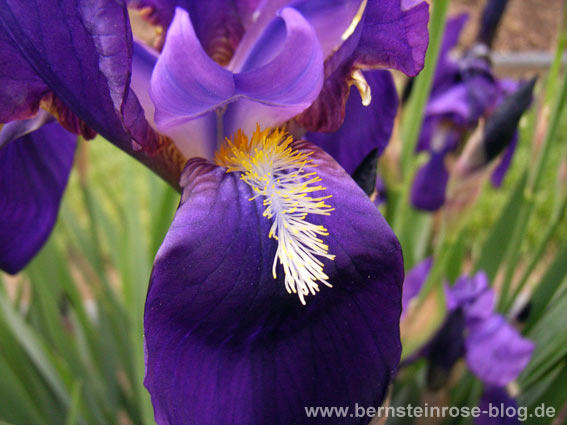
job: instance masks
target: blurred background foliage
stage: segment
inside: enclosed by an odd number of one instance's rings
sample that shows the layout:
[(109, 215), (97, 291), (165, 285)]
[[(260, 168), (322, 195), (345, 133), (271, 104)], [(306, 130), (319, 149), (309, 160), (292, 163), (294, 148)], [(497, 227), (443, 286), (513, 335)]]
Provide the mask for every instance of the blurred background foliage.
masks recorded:
[[(99, 425), (154, 424), (150, 397), (144, 387), (143, 307), (153, 260), (172, 219), (179, 196), (155, 175), (104, 141), (96, 139), (90, 142), (81, 141), (56, 228), (46, 246), (25, 271), (16, 277), (0, 276), (0, 425), (66, 424)], [(521, 122), (521, 141), (512, 166), (501, 188), (493, 189), (488, 183), (455, 238), (428, 241), (413, 262), (433, 253), (441, 268), (427, 287), (431, 294), (438, 294), (444, 277), (453, 277), (480, 267), (493, 269), (489, 272), (506, 291), (501, 299), (501, 311), (510, 313), (512, 305), (530, 305), (530, 310), (523, 324), (523, 334), (536, 342), (536, 350), (528, 367), (514, 386), (520, 405), (537, 406), (543, 401), (560, 409), (566, 404), (567, 358), (567, 230), (563, 200), (567, 192), (567, 112), (564, 108), (566, 72), (557, 63), (556, 74), (541, 72), (534, 106)], [(391, 405), (421, 404), (424, 398), (424, 362), (416, 362), (395, 382)], [(544, 116), (548, 118), (542, 132), (549, 135), (549, 154), (542, 169), (541, 181), (533, 199), (525, 197), (525, 176), (536, 168), (533, 139), (542, 137), (534, 132)], [(424, 305), (423, 315), (432, 315), (417, 326), (417, 332), (404, 335), (404, 354), (409, 354), (440, 325), (444, 312), (439, 299)], [(475, 405), (481, 390), (479, 382), (462, 367), (444, 401), (449, 405)], [(441, 34), (449, 0), (440, 0), (436, 5), (438, 21), (432, 20), (432, 39)], [(413, 250), (418, 241), (402, 221), (402, 243)], [(415, 217), (406, 202), (394, 212), (385, 211), (387, 217)], [(525, 224), (518, 217), (528, 204), (534, 205)], [(409, 105), (402, 116), (422, 111)], [(410, 119), (401, 119), (401, 126), (417, 125)], [(426, 90), (426, 82), (418, 82), (414, 90)], [(479, 2), (461, 1), (456, 5), (463, 7)], [(444, 423), (466, 423), (465, 419), (452, 419)], [(564, 38), (558, 44), (558, 52), (564, 52)], [(517, 243), (517, 252), (510, 253), (508, 247)], [(512, 235), (520, 234), (518, 225), (525, 232), (515, 240)], [(509, 287), (503, 282), (511, 271)], [(555, 120), (557, 124), (556, 132), (549, 130)], [(435, 65), (430, 59), (427, 65), (431, 71)], [(550, 419), (529, 423), (551, 423)]]

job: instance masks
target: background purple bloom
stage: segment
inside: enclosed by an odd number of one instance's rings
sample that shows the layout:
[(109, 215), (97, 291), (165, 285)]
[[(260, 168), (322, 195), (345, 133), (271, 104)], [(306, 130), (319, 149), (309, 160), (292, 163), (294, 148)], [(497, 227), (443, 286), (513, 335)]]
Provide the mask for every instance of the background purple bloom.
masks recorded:
[[(452, 154), (466, 137), (476, 128), (481, 118), (488, 118), (507, 95), (515, 91), (518, 86), (507, 81), (500, 81), (493, 75), (488, 57), (490, 53), (487, 46), (477, 45), (457, 60), (451, 59), (451, 51), (456, 45), (468, 17), (463, 14), (448, 21), (429, 101), (426, 107), (426, 114), (417, 149), (429, 152), (430, 157), (427, 163), (417, 173), (412, 192), (412, 203), (415, 208), (427, 211), (437, 211), (445, 202), (445, 194), (449, 178), (449, 174), (444, 161), (446, 156)], [(516, 144), (512, 139), (501, 161), (491, 177), (495, 187), (500, 185), (511, 163)]]
[[(484, 383), (495, 386), (504, 386), (516, 379), (528, 364), (535, 345), (525, 338), (507, 322), (503, 316), (495, 312), (495, 291), (490, 287), (486, 274), (482, 271), (471, 277), (461, 276), (453, 286), (446, 286), (445, 290), (447, 307), (449, 314), (445, 322), (436, 335), (421, 351), (422, 355), (426, 356), (432, 364), (429, 369), (433, 382), (447, 383), (448, 373), (459, 357), (464, 356), (471, 371)], [(413, 268), (408, 274), (404, 283), (404, 313), (412, 298), (416, 297), (427, 278), (431, 265), (431, 259), (426, 259)]]

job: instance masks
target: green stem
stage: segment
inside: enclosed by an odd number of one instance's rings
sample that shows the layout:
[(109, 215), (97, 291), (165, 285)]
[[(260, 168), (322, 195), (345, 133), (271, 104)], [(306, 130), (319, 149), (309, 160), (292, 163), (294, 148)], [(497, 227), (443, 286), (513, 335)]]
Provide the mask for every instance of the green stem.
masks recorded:
[(400, 165), (402, 174), (402, 183), (396, 210), (390, 215), (393, 220), (391, 224), (396, 234), (405, 240), (402, 230), (408, 218), (410, 205), (409, 196), (411, 186), (416, 170), (416, 160), (415, 151), (424, 118), (424, 109), (430, 94), (439, 55), (441, 48), (449, 2), (449, 0), (436, 0), (432, 5), (432, 12), (429, 27), (430, 40), (425, 60), (425, 66), (421, 73), (416, 77), (413, 92), (408, 103), (407, 112), (404, 116), (401, 137), (402, 144), (401, 149)]
[(535, 251), (535, 253), (530, 263), (524, 272), (520, 280), (518, 285), (515, 289), (511, 298), (503, 307), (503, 311), (508, 311), (517, 297), (525, 286), (529, 278), (545, 251), (549, 242), (565, 216), (565, 211), (567, 208), (567, 196), (564, 196), (560, 209), (557, 210), (551, 222), (547, 228), (543, 237)]
[(536, 164), (533, 170), (529, 177), (527, 186), (524, 196), (524, 201), (521, 205), (521, 209), (519, 219), (512, 239), (507, 252), (507, 264), (505, 276), (502, 287), (499, 308), (501, 312), (508, 303), (508, 297), (513, 277), (519, 258), (520, 248), (526, 232), (526, 228), (534, 209), (535, 201), (542, 178), (549, 159), (555, 137), (560, 123), (561, 115), (567, 99), (567, 72), (563, 77), (559, 94), (554, 105), (551, 116), (550, 124), (547, 132), (540, 152), (536, 160)]
[(437, 0), (433, 2), (430, 23), (430, 39), (425, 61), (425, 66), (423, 70), (416, 78), (414, 90), (410, 100), (408, 113), (404, 120), (404, 125), (401, 138), (402, 142), (401, 164), (403, 176), (406, 177), (414, 159), (414, 154), (423, 120), (423, 112), (431, 90), (434, 75), (441, 47), (445, 26), (446, 17), (450, 0)]

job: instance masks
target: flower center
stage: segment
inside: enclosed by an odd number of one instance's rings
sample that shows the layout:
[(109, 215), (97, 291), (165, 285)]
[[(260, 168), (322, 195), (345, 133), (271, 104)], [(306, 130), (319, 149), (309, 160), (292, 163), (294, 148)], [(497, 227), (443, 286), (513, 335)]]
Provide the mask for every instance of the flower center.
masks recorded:
[(328, 231), (324, 226), (311, 223), (307, 219), (309, 214), (329, 215), (334, 208), (324, 202), (332, 196), (310, 197), (310, 193), (327, 190), (317, 183), (321, 181), (316, 172), (307, 170), (317, 167), (310, 158), (311, 153), (295, 150), (290, 146), (294, 139), (281, 129), (267, 129), (261, 131), (259, 125), (250, 140), (240, 129), (234, 136), (232, 141), (227, 138), (217, 153), (215, 159), (216, 163), (227, 168), (227, 172), (240, 172), (242, 180), (252, 187), (255, 194), (250, 201), (262, 196), (265, 208), (263, 216), (274, 221), (268, 234), (279, 242), (272, 270), (275, 279), (278, 260), (284, 269), (286, 290), (290, 293), (297, 293), (301, 302), (305, 305), (304, 297), (310, 294), (314, 295), (319, 289), (318, 281), (330, 287), (329, 278), (323, 271), (323, 264), (319, 257), (334, 260), (335, 256), (328, 253), (328, 247), (319, 236), (328, 236)]

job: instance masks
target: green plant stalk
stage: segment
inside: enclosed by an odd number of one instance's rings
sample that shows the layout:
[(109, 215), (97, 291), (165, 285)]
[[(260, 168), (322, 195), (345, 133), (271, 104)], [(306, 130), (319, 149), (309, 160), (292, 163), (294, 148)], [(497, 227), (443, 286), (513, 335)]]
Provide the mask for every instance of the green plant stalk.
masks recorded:
[(567, 97), (567, 72), (563, 76), (560, 90), (553, 108), (549, 127), (540, 152), (536, 160), (536, 164), (533, 170), (529, 177), (522, 205), (519, 219), (506, 255), (507, 260), (505, 277), (503, 282), (499, 306), (499, 310), (503, 311), (505, 306), (510, 302), (508, 298), (513, 276), (519, 260), (520, 248), (526, 232), (526, 228), (535, 206), (535, 201), (545, 168), (548, 162), (553, 142), (555, 138)]
[(503, 311), (507, 311), (512, 307), (513, 302), (524, 288), (531, 274), (539, 262), (539, 261), (545, 252), (549, 242), (565, 216), (565, 211), (567, 208), (567, 195), (563, 197), (561, 205), (554, 215), (545, 232), (544, 236), (539, 243), (532, 258), (530, 263), (524, 272), (510, 299), (503, 307)]
[(435, 0), (432, 5), (432, 11), (429, 28), (430, 39), (425, 61), (425, 66), (423, 70), (416, 78), (413, 94), (410, 99), (408, 115), (404, 118), (404, 125), (401, 136), (402, 143), (401, 162), (402, 172), (405, 179), (414, 159), (414, 154), (418, 138), (422, 125), (425, 105), (429, 97), (440, 51), (445, 27), (447, 13), (450, 0)]
[[(567, 0), (563, 0), (562, 10), (561, 25), (559, 31), (558, 39), (553, 62), (548, 75), (548, 81), (557, 81), (561, 69), (563, 56), (564, 56), (567, 46)], [(553, 84), (549, 84), (546, 88), (545, 101), (548, 105), (552, 100), (555, 93)]]
[(432, 5), (432, 10), (429, 28), (430, 39), (426, 55), (424, 68), (416, 78), (412, 94), (409, 101), (406, 114), (404, 114), (401, 136), (402, 141), (400, 162), (402, 181), (398, 206), (394, 212), (389, 215), (394, 220), (390, 223), (398, 235), (407, 220), (407, 209), (411, 207), (408, 202), (411, 184), (415, 171), (415, 150), (424, 117), (424, 109), (430, 94), (444, 33), (447, 13), (450, 0), (435, 0)]

